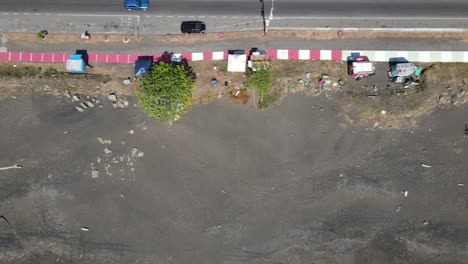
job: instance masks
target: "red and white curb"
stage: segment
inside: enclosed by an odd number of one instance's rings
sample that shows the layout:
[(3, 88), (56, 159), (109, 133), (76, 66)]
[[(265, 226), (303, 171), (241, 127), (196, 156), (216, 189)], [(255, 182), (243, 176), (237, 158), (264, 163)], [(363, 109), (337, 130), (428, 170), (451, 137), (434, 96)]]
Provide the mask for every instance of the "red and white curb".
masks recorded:
[[(296, 49), (270, 49), (266, 51), (272, 60), (317, 60), (340, 61), (346, 61), (351, 54), (359, 52), (361, 55), (366, 56), (372, 61), (382, 62), (389, 61), (390, 58), (401, 57), (414, 62), (461, 62), (468, 63), (468, 51), (369, 51), (363, 50), (359, 51), (353, 50), (318, 50)], [(20, 52), (0, 52), (0, 61), (23, 62), (64, 63), (69, 58), (71, 53), (42, 53)], [(89, 62), (109, 63), (132, 64), (137, 60), (138, 56), (153, 56), (156, 60), (161, 54), (89, 54)], [(228, 51), (216, 51), (214, 52), (205, 52), (181, 53), (182, 57), (190, 61), (212, 61), (227, 60), (228, 55)], [(248, 54), (248, 49), (245, 54)]]

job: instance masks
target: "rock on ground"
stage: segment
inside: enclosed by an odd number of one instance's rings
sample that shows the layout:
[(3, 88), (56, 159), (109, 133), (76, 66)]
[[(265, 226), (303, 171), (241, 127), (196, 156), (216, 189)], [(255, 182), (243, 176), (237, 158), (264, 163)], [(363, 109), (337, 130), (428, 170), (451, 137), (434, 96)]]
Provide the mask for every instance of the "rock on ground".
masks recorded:
[(117, 97), (115, 93), (111, 93), (107, 96), (110, 101), (116, 102), (117, 101)]

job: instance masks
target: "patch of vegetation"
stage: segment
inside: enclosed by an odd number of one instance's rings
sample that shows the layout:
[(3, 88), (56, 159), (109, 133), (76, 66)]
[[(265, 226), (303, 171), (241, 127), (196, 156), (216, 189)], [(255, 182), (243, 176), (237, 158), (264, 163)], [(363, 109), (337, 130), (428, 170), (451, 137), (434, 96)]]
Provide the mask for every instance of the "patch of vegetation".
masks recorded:
[(41, 74), (41, 67), (25, 66), (18, 66), (16, 67), (12, 65), (7, 64), (0, 66), (0, 76), (11, 77), (19, 78), (23, 77), (36, 76)]
[(53, 68), (48, 68), (43, 72), (43, 76), (50, 77), (50, 76), (54, 76), (60, 73), (59, 72), (57, 69)]
[(267, 94), (267, 95), (263, 97), (261, 101), (259, 101), (258, 106), (261, 109), (265, 109), (275, 104), (278, 100), (278, 98), (277, 97), (270, 94)]
[(257, 71), (253, 72), (253, 71), (249, 72), (247, 79), (247, 86), (254, 89), (260, 95), (259, 104), (268, 96), (272, 96), (271, 94), (273, 86), (276, 76), (276, 74), (272, 68), (262, 68)]
[(141, 82), (141, 86), (136, 93), (140, 107), (151, 117), (157, 118), (162, 121), (171, 121), (176, 120), (189, 109), (192, 103), (192, 91), (194, 87), (194, 80), (195, 76), (191, 69), (188, 65), (186, 61), (179, 63), (174, 63), (163, 55), (159, 60), (144, 77)]

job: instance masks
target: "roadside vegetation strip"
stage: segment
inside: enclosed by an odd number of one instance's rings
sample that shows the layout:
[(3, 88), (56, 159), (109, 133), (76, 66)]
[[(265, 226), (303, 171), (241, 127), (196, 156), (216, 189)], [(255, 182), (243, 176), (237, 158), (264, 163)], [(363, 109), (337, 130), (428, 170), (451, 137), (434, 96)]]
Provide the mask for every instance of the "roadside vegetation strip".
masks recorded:
[[(386, 51), (364, 50), (318, 50), (296, 49), (268, 49), (267, 53), (272, 60), (314, 60), (337, 61), (346, 61), (348, 56), (354, 53), (359, 53), (368, 57), (370, 61), (385, 62), (391, 58), (402, 57), (410, 61), (421, 62), (461, 62), (468, 63), (468, 51)], [(23, 62), (36, 62), (61, 63), (66, 62), (70, 55), (66, 53), (43, 53), (21, 52), (0, 52), (0, 61)], [(156, 61), (161, 54), (88, 54), (90, 62), (108, 63), (133, 64), (138, 56), (153, 56)], [(227, 59), (228, 51), (216, 51), (212, 52), (202, 52), (182, 53), (182, 57), (189, 61), (215, 61)], [(248, 49), (245, 54), (248, 54)]]

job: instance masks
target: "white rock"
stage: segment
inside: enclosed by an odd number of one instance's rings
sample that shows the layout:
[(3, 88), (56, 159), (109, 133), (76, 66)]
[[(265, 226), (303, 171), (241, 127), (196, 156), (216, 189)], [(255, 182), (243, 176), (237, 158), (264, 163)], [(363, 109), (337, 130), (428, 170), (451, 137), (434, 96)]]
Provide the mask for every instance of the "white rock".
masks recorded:
[(97, 136), (97, 140), (102, 144), (104, 144), (104, 140), (102, 138), (98, 137)]
[(408, 196), (408, 191), (406, 190), (401, 192), (405, 198), (406, 197)]
[(89, 227), (87, 227), (83, 226), (82, 228), (81, 226), (81, 230), (87, 232), (89, 231)]
[(381, 110), (381, 114), (384, 115), (386, 114), (386, 111), (385, 110)]
[(86, 109), (88, 107), (84, 102), (80, 102), (80, 106), (84, 109)]
[(78, 94), (74, 94), (72, 97), (73, 101), (79, 102), (80, 100), (80, 96)]
[(99, 171), (97, 169), (93, 169), (91, 174), (93, 179), (95, 179), (99, 177)]
[(422, 162), (421, 166), (425, 168), (431, 168), (431, 166), (429, 165), (423, 164)]
[(143, 158), (144, 154), (142, 151), (140, 151), (137, 153), (137, 157), (141, 158), (142, 156)]
[(99, 157), (97, 157), (97, 163), (100, 163), (101, 162), (101, 158)]
[(84, 109), (82, 107), (78, 106), (75, 107), (77, 111), (82, 112), (84, 112)]
[(121, 101), (119, 101), (115, 103), (115, 107), (124, 108), (125, 108), (125, 104)]
[(131, 135), (135, 134), (134, 133), (134, 130), (130, 130), (128, 133)]
[(85, 102), (87, 103), (86, 104), (90, 107), (94, 107), (95, 106), (93, 102), (89, 100)]
[(107, 94), (109, 95), (107, 96), (110, 101), (116, 102), (117, 101), (117, 97), (115, 93), (109, 93), (111, 94)]
[(104, 153), (107, 155), (113, 154), (111, 153), (113, 152), (106, 147), (104, 150)]
[(136, 156), (138, 152), (138, 148), (136, 148), (134, 147), (131, 152), (131, 156), (132, 158)]

